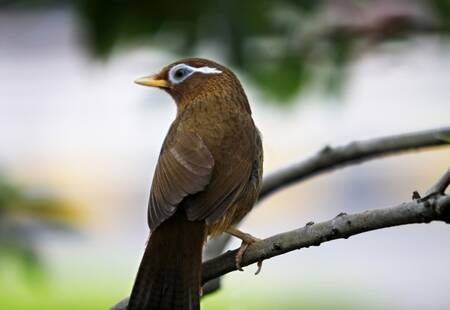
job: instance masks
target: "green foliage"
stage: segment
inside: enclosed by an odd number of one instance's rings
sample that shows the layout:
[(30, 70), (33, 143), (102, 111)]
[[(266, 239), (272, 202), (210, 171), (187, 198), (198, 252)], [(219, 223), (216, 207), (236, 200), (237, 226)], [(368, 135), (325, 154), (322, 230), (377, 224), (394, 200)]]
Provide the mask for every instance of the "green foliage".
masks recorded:
[[(148, 42), (181, 55), (192, 54), (195, 48), (205, 43), (217, 45), (224, 52), (228, 62), (244, 71), (260, 88), (265, 94), (286, 102), (312, 81), (317, 74), (317, 66), (330, 66), (329, 75), (325, 80), (325, 89), (334, 93), (339, 89), (345, 76), (345, 66), (351, 61), (356, 43), (362, 40), (373, 39), (378, 43), (386, 40), (406, 38), (406, 34), (413, 34), (422, 30), (413, 16), (403, 15), (380, 21), (378, 25), (368, 25), (359, 29), (352, 26), (343, 26), (333, 25), (329, 28), (321, 28), (319, 13), (324, 7), (324, 1), (296, 0), (272, 1), (274, 0), (184, 1), (169, 0), (163, 1), (82, 0), (77, 2), (77, 9), (85, 26), (89, 40), (89, 46), (94, 55), (104, 58), (109, 55), (115, 46), (139, 42)], [(435, 0), (428, 4), (435, 9), (439, 24), (449, 27), (450, 6), (447, 0)], [(358, 8), (362, 9), (371, 2), (358, 2)]]
[[(286, 102), (320, 76), (323, 67), (329, 67), (324, 71), (330, 74), (323, 80), (327, 91), (336, 92), (345, 79), (345, 67), (360, 50), (367, 50), (387, 40), (404, 40), (414, 34), (429, 33), (450, 34), (450, 0), (413, 1), (410, 8), (400, 12), (387, 5), (389, 1), (344, 1), (338, 5), (331, 1), (309, 0), (203, 0), (181, 1), (176, 0), (154, 1), (132, 0), (78, 0), (72, 2), (84, 30), (87, 48), (95, 58), (107, 59), (117, 47), (147, 44), (182, 56), (198, 54), (198, 48), (205, 45), (217, 46), (224, 55), (226, 62), (240, 69), (266, 94), (282, 102)], [(8, 0), (5, 4), (34, 7), (49, 5), (59, 5), (70, 1), (46, 0)], [(375, 18), (355, 22), (352, 14), (367, 16), (373, 11), (385, 13)], [(416, 9), (423, 10), (424, 14), (414, 13)], [(329, 16), (340, 16), (335, 20)], [(374, 10), (373, 5), (380, 5)]]
[[(92, 273), (85, 270), (72, 270), (68, 269), (57, 279), (51, 277), (37, 283), (35, 287), (31, 288), (15, 278), (8, 281), (0, 282), (0, 297), (2, 309), (15, 310), (62, 310), (89, 310), (108, 309), (129, 294), (131, 284), (110, 274), (97, 273), (93, 278)], [(225, 282), (230, 283), (219, 291), (202, 299), (202, 309), (207, 310), (258, 309), (262, 310), (285, 309), (296, 309), (319, 310), (332, 309), (337, 310), (376, 309), (387, 309), (379, 304), (374, 304), (370, 292), (355, 292), (354, 288), (346, 288), (338, 287), (334, 289), (329, 287), (318, 289), (306, 289), (299, 286), (297, 282), (289, 283), (288, 287), (269, 287), (263, 286), (255, 289), (256, 278), (246, 285), (242, 285), (242, 280), (238, 281), (232, 277)]]
[[(273, 96), (278, 99), (287, 100), (297, 93), (311, 74), (304, 60), (289, 41), (297, 25), (299, 15), (310, 14), (320, 5), (321, 1), (285, 1), (277, 2), (269, 0), (229, 1), (208, 1), (204, 0), (190, 1), (127, 1), (85, 0), (78, 1), (76, 7), (85, 26), (89, 47), (93, 55), (103, 58), (108, 57), (115, 46), (139, 42), (150, 43), (181, 55), (192, 54), (195, 48), (203, 43), (219, 46), (231, 64), (241, 69), (262, 89), (265, 94)], [(290, 19), (284, 20), (282, 15), (277, 17), (280, 10), (294, 10)], [(272, 38), (279, 41), (268, 50), (264, 50), (264, 41)]]
[(430, 1), (435, 14), (439, 17), (441, 29), (446, 35), (450, 34), (450, 1), (448, 0), (432, 0), (434, 1)]
[(65, 232), (72, 231), (69, 224), (74, 216), (74, 213), (71, 208), (61, 201), (47, 194), (30, 192), (17, 185), (0, 178), (0, 267), (0, 272), (5, 272), (4, 268), (9, 268), (12, 264), (18, 266), (30, 280), (40, 277), (41, 273), (42, 265), (38, 249), (38, 238), (45, 232), (50, 230), (58, 232)]
[(0, 287), (0, 303), (2, 309), (15, 310), (77, 310), (88, 310), (109, 309), (111, 305), (127, 293), (116, 288), (122, 284), (109, 280), (107, 275), (103, 276), (97, 281), (93, 279), (92, 274), (84, 273), (85, 280), (74, 279), (71, 274), (65, 274), (66, 279), (55, 279), (48, 277), (37, 279), (32, 286), (14, 275), (6, 279), (3, 277)]

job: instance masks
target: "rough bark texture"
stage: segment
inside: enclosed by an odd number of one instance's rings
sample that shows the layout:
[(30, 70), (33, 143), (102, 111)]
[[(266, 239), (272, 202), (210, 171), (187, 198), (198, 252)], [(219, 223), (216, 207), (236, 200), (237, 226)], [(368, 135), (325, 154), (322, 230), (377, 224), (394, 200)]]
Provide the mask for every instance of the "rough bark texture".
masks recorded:
[[(432, 221), (443, 221), (450, 224), (450, 196), (440, 195), (430, 195), (426, 200), (418, 200), (392, 207), (366, 211), (354, 214), (340, 214), (331, 220), (315, 224), (311, 222), (300, 228), (273, 236), (255, 243), (248, 248), (244, 255), (241, 265), (246, 266), (262, 260), (295, 250), (312, 246), (318, 246), (322, 243), (341, 238), (345, 239), (354, 235), (373, 230), (408, 224), (421, 223), (428, 223)], [(234, 259), (237, 250), (233, 250), (203, 263), (203, 282), (207, 281), (236, 270)]]
[(275, 191), (292, 184), (326, 171), (332, 170), (352, 164), (356, 164), (365, 161), (398, 153), (438, 146), (448, 145), (450, 142), (450, 127), (405, 134), (352, 142), (346, 145), (333, 148), (328, 146), (324, 148), (316, 155), (306, 160), (288, 166), (268, 175), (264, 180), (263, 186), (259, 199), (262, 200)]

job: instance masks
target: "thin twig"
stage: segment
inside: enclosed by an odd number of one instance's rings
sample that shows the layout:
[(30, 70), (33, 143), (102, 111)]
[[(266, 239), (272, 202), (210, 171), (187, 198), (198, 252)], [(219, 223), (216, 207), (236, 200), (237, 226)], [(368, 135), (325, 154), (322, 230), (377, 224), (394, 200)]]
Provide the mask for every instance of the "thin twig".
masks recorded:
[(434, 194), (444, 194), (445, 191), (450, 183), (450, 168), (449, 168), (442, 178), (441, 178), (425, 193), (425, 197), (427, 197)]

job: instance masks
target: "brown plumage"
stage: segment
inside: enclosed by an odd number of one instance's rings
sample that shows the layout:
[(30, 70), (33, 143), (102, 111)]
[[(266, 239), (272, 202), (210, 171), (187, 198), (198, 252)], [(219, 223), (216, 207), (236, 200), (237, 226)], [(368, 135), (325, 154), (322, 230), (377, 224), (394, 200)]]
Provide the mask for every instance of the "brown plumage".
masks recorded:
[(242, 86), (236, 76), (228, 69), (214, 62), (203, 59), (194, 58), (181, 60), (164, 68), (158, 75), (138, 80), (137, 83), (164, 89), (173, 97), (177, 105), (177, 115), (169, 130), (162, 147), (152, 183), (148, 212), (148, 221), (151, 234), (136, 280), (130, 299), (128, 309), (162, 309), (166, 310), (183, 309), (199, 309), (199, 298), (201, 282), (201, 251), (207, 235), (218, 235), (240, 221), (251, 209), (259, 193), (261, 183), (263, 154), (260, 135), (252, 120), (250, 107)]

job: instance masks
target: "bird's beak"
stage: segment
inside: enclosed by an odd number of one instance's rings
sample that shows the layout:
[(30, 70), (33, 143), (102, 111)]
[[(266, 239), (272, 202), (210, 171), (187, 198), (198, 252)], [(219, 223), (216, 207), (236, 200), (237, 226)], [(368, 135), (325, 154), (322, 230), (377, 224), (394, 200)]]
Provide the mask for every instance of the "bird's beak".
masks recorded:
[(149, 76), (147, 77), (143, 77), (136, 80), (135, 79), (135, 83), (140, 85), (153, 87), (168, 88), (169, 86), (168, 82), (167, 81), (163, 79), (159, 79), (153, 76)]

